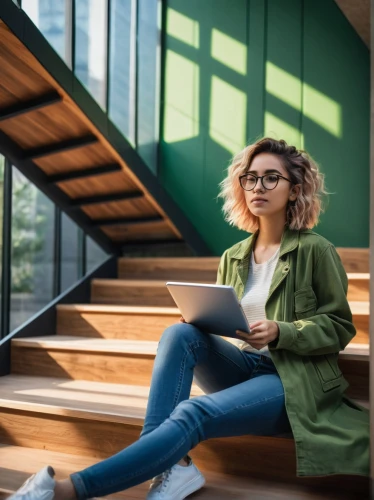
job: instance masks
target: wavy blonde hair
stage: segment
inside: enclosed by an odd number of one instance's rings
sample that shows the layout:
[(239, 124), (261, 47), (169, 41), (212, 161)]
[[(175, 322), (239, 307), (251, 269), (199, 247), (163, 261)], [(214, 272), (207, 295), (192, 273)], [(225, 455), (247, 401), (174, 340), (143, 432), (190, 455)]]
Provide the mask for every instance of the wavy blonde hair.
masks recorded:
[(324, 211), (323, 198), (329, 194), (325, 189), (324, 176), (320, 171), (317, 164), (306, 151), (297, 149), (293, 146), (288, 145), (284, 140), (277, 140), (266, 137), (246, 147), (234, 157), (231, 164), (228, 168), (228, 175), (220, 184), (221, 189), (218, 196), (224, 199), (223, 210), (226, 221), (240, 229), (252, 233), (259, 229), (258, 218), (249, 211), (245, 198), (245, 193), (239, 182), (239, 176), (248, 171), (254, 158), (261, 153), (269, 153), (279, 156), (286, 170), (293, 185), (300, 184), (300, 192), (295, 202), (288, 202), (286, 215), (288, 224), (291, 229), (301, 229), (312, 228), (318, 223), (320, 214)]

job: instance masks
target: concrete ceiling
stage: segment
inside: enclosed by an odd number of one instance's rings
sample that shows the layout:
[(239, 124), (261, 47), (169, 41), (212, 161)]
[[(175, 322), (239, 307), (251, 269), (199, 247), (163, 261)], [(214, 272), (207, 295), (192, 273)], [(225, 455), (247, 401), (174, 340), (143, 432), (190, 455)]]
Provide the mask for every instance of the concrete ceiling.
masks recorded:
[(359, 35), (366, 45), (370, 48), (370, 0), (335, 0), (338, 5), (344, 14), (355, 29)]

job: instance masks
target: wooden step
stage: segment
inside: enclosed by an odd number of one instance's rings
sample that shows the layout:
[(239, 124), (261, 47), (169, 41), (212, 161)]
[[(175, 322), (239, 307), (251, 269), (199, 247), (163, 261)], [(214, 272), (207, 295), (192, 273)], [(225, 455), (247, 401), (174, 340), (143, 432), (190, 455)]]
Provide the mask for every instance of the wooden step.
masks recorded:
[(356, 335), (354, 338), (354, 343), (358, 343), (369, 344), (369, 317), (370, 303), (363, 301), (350, 301), (349, 303), (352, 313), (353, 319), (353, 323), (356, 329)]
[[(0, 468), (31, 473), (48, 463), (58, 468), (60, 472), (68, 473), (67, 464), (79, 469), (93, 462), (92, 457), (96, 460), (112, 455), (138, 439), (143, 420), (147, 396), (147, 389), (139, 391), (138, 387), (125, 387), (114, 384), (104, 384), (39, 377), (24, 377), (6, 376), (0, 390), (0, 442), (6, 445), (19, 445), (33, 450), (11, 449), (11, 453), (0, 447)], [(260, 437), (248, 435), (236, 438), (214, 439), (202, 443), (191, 452), (196, 464), (205, 473), (213, 472), (217, 474), (236, 474), (250, 478), (280, 481), (292, 484), (291, 490), (298, 485), (320, 486), (319, 479), (306, 479), (298, 480), (294, 477), (296, 465), (293, 440), (279, 437)], [(77, 460), (51, 454), (38, 460), (43, 454), (41, 450), (77, 455)], [(348, 487), (365, 478), (357, 478), (352, 482), (348, 477), (338, 477)], [(14, 483), (5, 483), (0, 474), (0, 487), (14, 488)], [(269, 471), (269, 456), (278, 464)], [(26, 465), (18, 458), (17, 453), (24, 454)], [(325, 487), (330, 483), (338, 479), (326, 478)], [(29, 460), (29, 456), (35, 456), (35, 460)], [(364, 481), (360, 487), (368, 484)]]
[(95, 380), (97, 381), (141, 385), (148, 385), (151, 377), (154, 359), (158, 342), (146, 341), (94, 339), (88, 337), (56, 336), (37, 337), (13, 340), (11, 352), (11, 372), (17, 374), (42, 375), (56, 377), (64, 377), (74, 379)]
[(118, 259), (118, 278), (137, 280), (143, 279), (147, 280), (180, 281), (192, 281), (210, 283), (214, 283), (216, 279), (219, 262), (219, 257), (209, 257), (159, 258), (123, 258)]
[[(177, 322), (180, 317), (180, 311), (175, 307), (150, 307), (128, 306), (116, 306), (92, 304), (77, 304), (73, 305), (57, 305), (57, 333), (64, 335), (75, 335), (87, 337), (144, 340), (158, 341), (163, 331), (169, 326)], [(369, 319), (369, 302), (350, 302), (357, 331), (354, 343), (368, 343)]]
[(121, 339), (148, 340), (158, 341), (163, 331), (169, 326), (177, 322), (180, 317), (180, 313), (178, 309), (174, 307), (170, 308), (154, 307), (120, 306), (100, 305), (92, 304), (61, 305), (57, 306), (57, 334), (90, 337)]
[[(175, 280), (193, 280), (192, 276), (198, 277), (202, 280), (209, 279), (209, 281), (215, 281), (220, 257), (159, 257), (129, 258), (123, 257), (118, 260), (118, 277), (125, 279), (150, 279)], [(369, 248), (351, 248), (337, 247), (336, 249), (342, 261), (344, 267), (347, 273), (369, 273)], [(200, 273), (205, 273), (202, 277)]]
[[(169, 257), (143, 258), (127, 258), (123, 257), (118, 260), (118, 278), (129, 280), (160, 280), (164, 282), (169, 281), (183, 281), (199, 283), (215, 283), (219, 261), (219, 257), (193, 257), (175, 258)], [(370, 276), (368, 272), (348, 272), (347, 270), (349, 283), (348, 288), (348, 301), (369, 301), (369, 288)], [(347, 259), (347, 269), (360, 269), (362, 264)], [(357, 255), (361, 256), (360, 251)]]
[(347, 273), (369, 273), (369, 248), (353, 248), (337, 247), (336, 249), (342, 261), (344, 267)]
[(348, 301), (353, 302), (357, 301), (358, 302), (369, 302), (369, 295), (370, 277), (370, 273), (348, 273), (348, 291), (347, 295)]
[[(60, 377), (76, 380), (81, 379), (85, 380), (146, 386), (150, 384), (154, 360), (157, 348), (157, 342), (147, 341), (88, 338), (57, 335), (51, 336), (16, 339), (12, 341), (11, 367), (12, 373), (26, 375)], [(368, 346), (364, 344), (351, 344), (340, 354), (339, 361), (342, 370), (351, 384), (350, 394), (354, 393), (357, 397), (366, 399), (368, 392), (368, 371), (369, 359)], [(357, 363), (360, 366), (355, 373)]]
[[(326, 482), (323, 491), (318, 479), (315, 486), (303, 484), (303, 479), (296, 480), (296, 484), (277, 482), (271, 482), (253, 478), (240, 477), (226, 474), (204, 471), (207, 482), (203, 489), (196, 493), (190, 498), (205, 500), (226, 500), (230, 498), (243, 499), (250, 498), (254, 499), (305, 500), (309, 499), (342, 500), (355, 499), (359, 494), (362, 499), (367, 491), (367, 482), (363, 480), (359, 487), (352, 487), (354, 481), (352, 477), (350, 489), (344, 491), (337, 489), (334, 479)], [(47, 464), (51, 464), (54, 468), (56, 473), (56, 479), (64, 479), (72, 473), (93, 465), (96, 461), (87, 457), (17, 446), (0, 445), (0, 499), (2, 491), (12, 492), (21, 486), (26, 479)], [(135, 500), (144, 499), (148, 489), (149, 481), (120, 493), (107, 496), (107, 500)], [(3, 499), (8, 497), (4, 494)]]
[[(104, 304), (136, 306), (147, 307), (145, 306), (158, 307), (175, 307), (175, 303), (166, 286), (165, 281), (155, 280), (128, 280), (106, 279), (94, 279), (91, 283), (91, 302), (97, 304)], [(358, 325), (359, 329), (365, 326), (367, 320), (367, 332), (368, 329), (369, 301), (351, 300), (349, 301), (353, 315), (357, 315)], [(352, 296), (364, 296), (366, 293), (360, 284), (364, 283), (368, 287), (369, 280), (362, 280), (357, 278), (353, 282)]]
[[(181, 316), (180, 311), (176, 308), (125, 306), (118, 306), (87, 304), (74, 304), (72, 305), (61, 305), (57, 306), (57, 335), (64, 335), (69, 332), (78, 337), (91, 337), (113, 339), (144, 340), (150, 340), (158, 342), (164, 330), (168, 327), (179, 322)], [(224, 337), (230, 342), (232, 339)]]
[[(18, 446), (11, 446), (0, 444), (0, 487), (6, 490), (10, 493), (18, 489), (29, 476), (35, 473), (46, 465), (52, 465), (56, 474), (56, 479), (66, 479), (70, 474), (84, 469), (96, 463), (96, 459), (85, 456), (82, 456), (24, 447)], [(145, 497), (148, 487), (148, 483), (143, 484), (122, 492), (105, 497), (111, 500), (139, 499)]]
[(168, 290), (165, 285), (165, 281), (149, 280), (132, 280), (100, 279), (95, 279), (91, 281), (91, 303), (123, 305), (152, 306), (175, 307), (175, 303)]

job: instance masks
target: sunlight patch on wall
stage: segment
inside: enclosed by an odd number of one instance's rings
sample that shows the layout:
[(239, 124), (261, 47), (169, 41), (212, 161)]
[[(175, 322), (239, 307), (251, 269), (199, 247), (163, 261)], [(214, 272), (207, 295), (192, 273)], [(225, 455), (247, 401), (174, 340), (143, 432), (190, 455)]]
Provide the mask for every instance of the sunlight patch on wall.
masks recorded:
[(282, 120), (271, 113), (267, 111), (265, 112), (264, 135), (267, 137), (271, 137), (278, 140), (283, 139), (288, 143), (298, 148), (302, 148), (304, 141), (303, 135), (300, 130), (292, 126), (288, 123)]
[(247, 101), (247, 95), (218, 77), (213, 75), (211, 82), (211, 101), (209, 123), (209, 131), (210, 137), (234, 155), (240, 151), (246, 144), (246, 123)]
[(266, 91), (299, 111), (301, 107), (302, 84), (299, 78), (294, 76), (267, 60), (266, 67)]
[(270, 94), (276, 97), (296, 110), (301, 111), (304, 115), (331, 134), (338, 138), (342, 138), (342, 106), (336, 101), (306, 83), (302, 83), (300, 79), (292, 75), (283, 69), (268, 61), (266, 64), (266, 91)]
[(211, 56), (218, 61), (237, 72), (245, 76), (247, 72), (247, 46), (213, 27), (212, 31), (211, 50)]
[(312, 87), (306, 83), (304, 83), (303, 113), (306, 116), (331, 134), (338, 138), (342, 138), (342, 108), (340, 104), (324, 94)]
[(189, 139), (199, 135), (199, 83), (200, 73), (199, 66), (195, 63), (184, 57), (168, 49), (166, 56), (165, 77), (165, 104), (164, 127), (164, 140), (169, 143)]
[(167, 28), (167, 34), (197, 49), (199, 48), (199, 22), (196, 21), (180, 13), (173, 9), (169, 8), (167, 10), (167, 20), (166, 24)]

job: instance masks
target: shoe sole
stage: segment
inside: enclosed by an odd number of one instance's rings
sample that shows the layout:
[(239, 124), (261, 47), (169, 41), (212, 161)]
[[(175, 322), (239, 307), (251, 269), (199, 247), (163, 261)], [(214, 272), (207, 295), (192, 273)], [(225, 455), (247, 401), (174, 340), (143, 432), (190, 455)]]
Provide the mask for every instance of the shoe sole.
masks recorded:
[(183, 500), (188, 496), (200, 489), (205, 485), (205, 478), (201, 475), (196, 477), (188, 483), (184, 485), (183, 486), (182, 488), (175, 493), (174, 500)]

